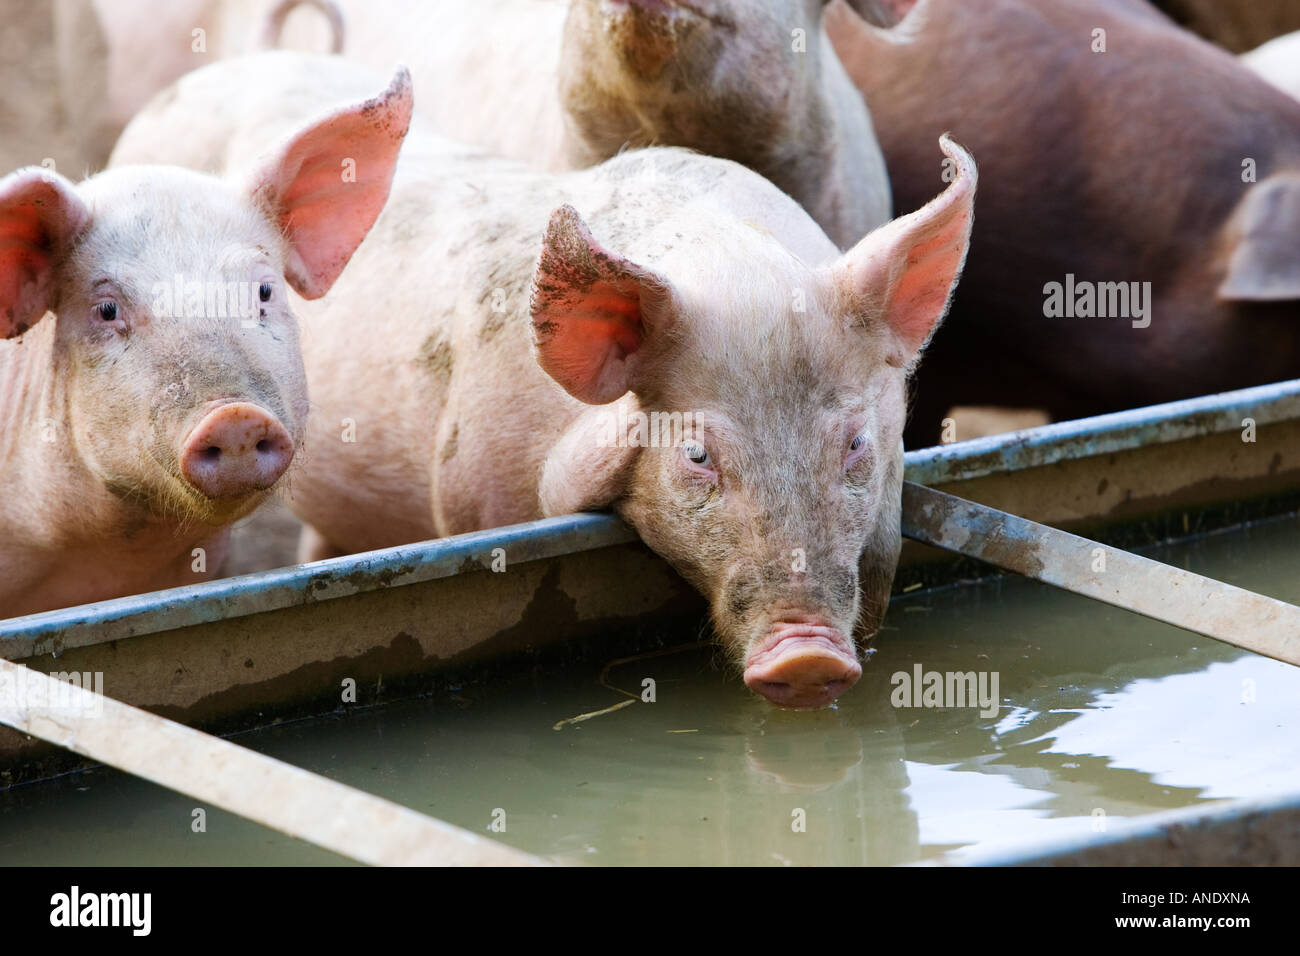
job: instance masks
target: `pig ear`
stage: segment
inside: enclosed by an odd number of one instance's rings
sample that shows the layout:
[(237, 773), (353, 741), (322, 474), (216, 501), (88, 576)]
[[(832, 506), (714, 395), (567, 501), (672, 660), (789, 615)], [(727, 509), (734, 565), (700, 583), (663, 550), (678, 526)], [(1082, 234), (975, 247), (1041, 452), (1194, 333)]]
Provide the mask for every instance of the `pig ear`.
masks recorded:
[(1276, 175), (1252, 186), (1242, 201), (1227, 228), (1235, 235), (1235, 243), (1229, 259), (1227, 274), (1218, 289), (1218, 298), (1230, 301), (1283, 301), (1300, 299), (1300, 175)]
[(945, 191), (919, 210), (902, 216), (871, 232), (831, 267), (852, 321), (869, 326), (881, 321), (893, 332), (897, 347), (887, 361), (902, 368), (912, 364), (943, 316), (968, 251), (977, 176), (972, 156), (945, 136), (939, 140), (955, 177)]
[(291, 285), (306, 299), (317, 299), (329, 290), (377, 218), (388, 197), (398, 154), (410, 123), (412, 104), (411, 78), (405, 67), (398, 68), (389, 87), (377, 97), (342, 107), (302, 129), (278, 147), (254, 175), (250, 187), (253, 197), (286, 236), (289, 244), (285, 274)]
[(647, 314), (658, 314), (673, 293), (667, 280), (602, 247), (573, 207), (565, 204), (551, 215), (532, 285), (531, 310), (535, 353), (540, 366), (570, 394), (589, 405), (613, 402), (633, 387), (644, 356), (643, 348), (647, 333)]
[(21, 335), (54, 305), (56, 287), (55, 266), (90, 221), (90, 210), (69, 181), (51, 171), (32, 168), (18, 171), (0, 179), (0, 339)]

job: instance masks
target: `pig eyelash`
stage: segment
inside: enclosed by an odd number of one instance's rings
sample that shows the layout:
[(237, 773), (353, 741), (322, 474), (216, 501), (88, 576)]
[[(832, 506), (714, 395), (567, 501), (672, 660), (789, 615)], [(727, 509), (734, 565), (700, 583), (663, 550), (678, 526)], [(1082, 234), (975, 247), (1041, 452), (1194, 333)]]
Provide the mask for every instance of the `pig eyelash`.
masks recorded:
[(111, 301), (100, 302), (95, 308), (101, 319), (107, 322), (111, 322), (116, 320), (118, 316), (118, 308), (117, 303)]
[(864, 434), (858, 433), (849, 444), (849, 450), (845, 462), (845, 470), (849, 469), (866, 457), (868, 450), (868, 445)]
[(679, 446), (681, 455), (687, 467), (691, 470), (711, 477), (715, 477), (714, 464), (711, 455), (702, 443), (693, 440), (684, 442)]

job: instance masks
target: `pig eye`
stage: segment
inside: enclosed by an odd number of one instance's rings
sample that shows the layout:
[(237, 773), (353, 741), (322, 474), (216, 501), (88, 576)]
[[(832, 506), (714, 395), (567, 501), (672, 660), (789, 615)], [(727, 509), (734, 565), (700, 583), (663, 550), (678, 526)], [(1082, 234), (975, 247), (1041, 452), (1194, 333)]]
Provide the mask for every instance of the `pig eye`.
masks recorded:
[(844, 464), (846, 471), (851, 469), (865, 458), (869, 452), (869, 447), (864, 434), (860, 433), (853, 438), (848, 447), (848, 452)]
[(260, 301), (264, 303), (269, 301), (271, 298), (273, 289), (270, 283), (262, 283), (259, 288), (259, 295)]
[(711, 456), (706, 448), (699, 441), (687, 441), (681, 446), (683, 454), (695, 465), (702, 468), (708, 468), (712, 466)]
[(99, 304), (96, 309), (101, 319), (107, 322), (113, 322), (117, 317), (118, 308), (116, 302), (108, 301)]

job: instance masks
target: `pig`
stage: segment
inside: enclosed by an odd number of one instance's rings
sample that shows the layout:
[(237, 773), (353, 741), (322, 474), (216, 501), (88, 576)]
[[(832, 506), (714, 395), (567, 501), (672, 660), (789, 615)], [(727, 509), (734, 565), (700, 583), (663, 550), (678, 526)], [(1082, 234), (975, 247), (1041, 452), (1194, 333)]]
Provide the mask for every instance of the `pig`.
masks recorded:
[(36, 163), (77, 178), (103, 169), (116, 139), (130, 118), (153, 96), (185, 72), (224, 56), (275, 46), (286, 20), (298, 46), (315, 51), (341, 47), (343, 25), (337, 7), (329, 0), (57, 0), (34, 4), (27, 0), (0, 0), (0, 88), (5, 92), (0, 107), (0, 171)]
[(419, 111), (448, 136), (554, 171), (587, 167), (634, 146), (675, 145), (738, 161), (763, 174), (804, 206), (838, 245), (845, 247), (890, 218), (888, 178), (867, 110), (831, 48), (820, 19), (825, 0), (578, 0), (568, 4), (551, 0), (404, 0), (377, 5), (369, 0), (339, 0), (346, 23), (344, 54), (377, 69), (399, 59), (412, 65)]
[[(1300, 377), (1300, 103), (1267, 85), (1228, 54), (1177, 28), (1140, 0), (990, 0), (976, 4), (947, 0), (921, 0), (892, 32), (874, 29), (838, 1), (826, 13), (829, 32), (854, 81), (875, 106), (875, 121), (892, 173), (896, 209), (915, 210), (943, 180), (944, 169), (927, 155), (933, 136), (948, 130), (981, 160), (980, 221), (952, 311), (917, 377), (909, 446), (935, 443), (948, 407), (969, 404), (1044, 408), (1057, 420)], [(1074, 306), (1078, 287), (1107, 298), (1106, 318)], [(1104, 30), (1105, 52), (1094, 52), (1098, 29)]]
[[(303, 438), (308, 405), (298, 332), (287, 290), (315, 299), (329, 289), (380, 212), (388, 192), (411, 107), (410, 78), (403, 70), (382, 95), (340, 106), (259, 146), (273, 146), (238, 185), (172, 166), (122, 166), (77, 184), (49, 170), (28, 167), (0, 180), (0, 435), (0, 616), (18, 615), (203, 580), (220, 565), (229, 526), (263, 501), (288, 468)], [(355, 160), (355, 177), (345, 180), (338, 170), (345, 159)]]
[(106, 118), (106, 40), (94, 16), (91, 0), (55, 0), (37, 5), (23, 0), (0, 0), (0, 86), (0, 171), (28, 165), (41, 165), (77, 176), (102, 167), (117, 132)]
[[(945, 309), (968, 243), (976, 172), (969, 154), (946, 138), (940, 144), (956, 171), (952, 182), (925, 207), (871, 232), (843, 254), (801, 207), (767, 180), (737, 163), (667, 146), (628, 151), (588, 170), (552, 174), (484, 154), (429, 133), (416, 119), (399, 163), (391, 201), (329, 298), (301, 306), (309, 329), (303, 350), (314, 408), (288, 504), (312, 528), (302, 558), (313, 559), (587, 510), (613, 509), (709, 599), (715, 629), (750, 688), (783, 708), (826, 707), (862, 674), (854, 636), (874, 634), (885, 610), (899, 550), (906, 379)], [(126, 130), (118, 149), (175, 162), (205, 162), (212, 153), (187, 136), (196, 116), (219, 126), (228, 165), (245, 162), (237, 151), (327, 102), (376, 82), (371, 73), (343, 62), (281, 53), (214, 65), (191, 74)], [(643, 427), (656, 414), (656, 438)]]
[(270, 48), (278, 43), (291, 13), (295, 19), (288, 28), (298, 47), (316, 52), (338, 51), (343, 43), (343, 21), (337, 6), (330, 0), (93, 0), (95, 18), (107, 45), (105, 98), (107, 118), (113, 132), (108, 149), (129, 120), (155, 95), (185, 73), (219, 59)]
[[(1151, 0), (1151, 4), (1173, 22), (1220, 46), (1237, 53), (1249, 50), (1273, 38), (1300, 29), (1300, 5), (1293, 0)], [(867, 22), (880, 27), (892, 27), (901, 21), (918, 0), (849, 0), (850, 6)], [(1135, 4), (1148, 5), (1142, 0), (1134, 0)]]
[(1240, 57), (1241, 62), (1268, 82), (1294, 98), (1300, 99), (1300, 29), (1268, 42)]

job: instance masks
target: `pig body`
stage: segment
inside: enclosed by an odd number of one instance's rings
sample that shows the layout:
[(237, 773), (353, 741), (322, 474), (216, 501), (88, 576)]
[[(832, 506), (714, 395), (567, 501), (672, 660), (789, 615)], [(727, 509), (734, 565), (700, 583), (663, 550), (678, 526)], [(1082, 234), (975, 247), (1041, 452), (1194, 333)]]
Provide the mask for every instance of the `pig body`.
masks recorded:
[(405, 0), (377, 5), (366, 0), (340, 0), (346, 24), (344, 54), (379, 70), (398, 60), (411, 64), (419, 110), (442, 134), (556, 172), (593, 165), (626, 148), (651, 145), (683, 146), (742, 163), (763, 174), (804, 206), (838, 245), (846, 246), (890, 218), (888, 179), (867, 110), (845, 74), (821, 25), (822, 0), (579, 0), (481, 0), (471, 5), (449, 0)]
[[(1170, 21), (1195, 33), (1204, 39), (1237, 53), (1250, 50), (1273, 38), (1300, 29), (1300, 5), (1291, 0), (1151, 0), (1149, 5), (1161, 11)], [(868, 22), (878, 27), (891, 27), (899, 23), (918, 0), (847, 0), (851, 7)], [(1148, 6), (1147, 0), (1133, 0), (1134, 5)]]
[[(293, 37), (296, 48), (324, 52), (342, 44), (341, 29), (335, 21), (337, 12), (330, 0), (301, 0), (298, 11), (282, 0), (58, 0), (93, 5), (95, 23), (103, 33), (106, 46), (105, 79), (101, 94), (106, 102), (105, 117), (111, 133), (101, 158), (106, 158), (114, 141), (128, 122), (154, 95), (188, 72), (224, 58), (252, 52), (278, 40), (281, 30)], [(397, 61), (396, 57), (382, 65), (387, 69)], [(272, 18), (276, 19), (275, 29), (269, 29)]]
[(338, 14), (330, 0), (301, 0), (297, 5), (275, 0), (51, 0), (37, 4), (22, 0), (0, 0), (0, 21), (6, 25), (0, 40), (0, 170), (38, 164), (77, 178), (103, 169), (116, 139), (128, 121), (156, 93), (188, 71), (222, 58), (275, 44), (283, 24), (299, 48), (322, 52), (341, 43), (342, 28), (333, 22)]
[[(751, 687), (786, 707), (823, 707), (860, 674), (852, 636), (879, 627), (898, 554), (905, 377), (942, 312), (965, 251), (974, 173), (964, 152), (948, 145), (961, 176), (934, 206), (870, 235), (844, 256), (799, 206), (759, 175), (731, 162), (666, 147), (629, 152), (587, 171), (548, 174), (412, 129), (386, 211), (331, 297), (306, 306), (304, 353), (314, 405), (304, 463), (295, 478), (289, 504), (315, 531), (312, 557), (397, 544), (586, 509), (613, 508), (712, 601), (714, 623)], [(281, 54), (199, 70), (128, 128), (118, 149), (174, 161), (205, 161), (208, 149), (190, 150), (184, 130), (194, 115), (227, 118), (225, 163), (240, 165), (239, 145), (270, 135), (314, 101), (354, 92), (374, 80), (345, 63)], [(677, 415), (657, 441), (637, 431), (638, 414)]]
[[(26, 169), (0, 180), (0, 380), (0, 482), (7, 491), (0, 513), (0, 615), (8, 616), (203, 580), (222, 564), (228, 525), (257, 507), (284, 473), (305, 431), (307, 400), (296, 322), (289, 305), (288, 285), (313, 298), (324, 293), (381, 209), (410, 110), (409, 80), (403, 73), (383, 96), (340, 108), (277, 143), (239, 186), (180, 168), (127, 166), (107, 171), (77, 185), (47, 170)], [(357, 156), (367, 167), (344, 192), (332, 187), (340, 157)]]
[[(849, 71), (871, 102), (891, 170), (898, 210), (916, 209), (941, 180), (943, 169), (926, 158), (934, 135), (950, 130), (981, 162), (980, 216), (960, 291), (920, 374), (909, 445), (935, 441), (946, 409), (958, 403), (1045, 407), (1059, 420), (1300, 376), (1300, 132), (1300, 104), (1263, 83), (1229, 55), (1170, 25), (1160, 14), (1138, 0), (993, 0), (976, 4), (945, 0), (921, 0), (892, 32), (874, 30), (837, 2), (827, 13), (828, 26)], [(1106, 52), (1093, 52), (1094, 29), (1105, 29)], [(1173, 125), (1155, 117), (1183, 117)]]
[(121, 126), (113, 127), (105, 95), (107, 42), (94, 15), (91, 0), (59, 0), (35, 5), (19, 0), (0, 0), (0, 21), (5, 24), (0, 43), (0, 171), (35, 164), (78, 177), (101, 167)]

